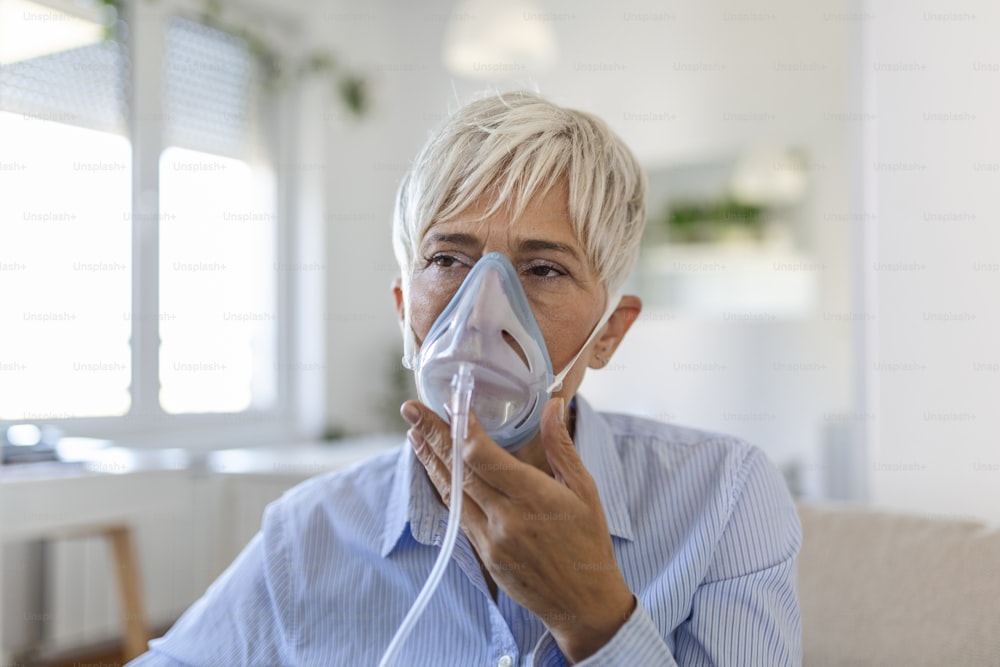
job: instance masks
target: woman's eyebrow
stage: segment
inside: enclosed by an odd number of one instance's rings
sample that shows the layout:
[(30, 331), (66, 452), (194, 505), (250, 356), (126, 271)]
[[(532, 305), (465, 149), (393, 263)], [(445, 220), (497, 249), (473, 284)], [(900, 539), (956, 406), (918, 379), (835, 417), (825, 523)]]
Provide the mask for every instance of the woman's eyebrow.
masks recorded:
[(436, 244), (440, 243), (454, 245), (462, 247), (474, 247), (480, 245), (480, 241), (475, 236), (465, 233), (448, 233), (436, 232), (428, 235), (425, 240), (425, 244)]
[(575, 248), (569, 245), (563, 243), (541, 239), (526, 239), (518, 242), (518, 247), (521, 252), (553, 251), (563, 253), (568, 255), (574, 260), (578, 262), (580, 261), (579, 255)]
[[(577, 262), (581, 261), (579, 253), (573, 246), (564, 243), (543, 239), (524, 239), (517, 243), (518, 252), (527, 253), (543, 251), (557, 252), (565, 254)], [(445, 244), (465, 248), (477, 248), (481, 246), (481, 240), (472, 234), (457, 232), (452, 233), (442, 232), (435, 232), (427, 235), (423, 245)]]

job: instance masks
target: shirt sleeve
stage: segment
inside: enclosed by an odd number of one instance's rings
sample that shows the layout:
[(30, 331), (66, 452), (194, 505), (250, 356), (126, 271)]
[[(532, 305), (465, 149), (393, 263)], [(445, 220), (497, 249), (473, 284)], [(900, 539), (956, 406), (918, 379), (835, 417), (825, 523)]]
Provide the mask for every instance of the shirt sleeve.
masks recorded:
[(801, 528), (796, 509), (781, 475), (760, 450), (753, 448), (745, 459), (737, 481), (732, 510), (718, 544), (708, 574), (694, 594), (691, 614), (676, 632), (675, 658), (682, 667), (734, 664), (765, 667), (801, 665), (802, 660), (800, 612), (795, 587), (795, 562), (801, 543)]
[(289, 638), (281, 620), (289, 618), (285, 612), (290, 598), (283, 534), (283, 526), (277, 504), (267, 509), (261, 531), (251, 540), (233, 563), (183, 615), (165, 636), (150, 642), (150, 650), (130, 663), (127, 667), (230, 667), (234, 665), (273, 667), (290, 663), (288, 652)]
[[(611, 667), (625, 665), (629, 667), (677, 667), (678, 663), (674, 659), (660, 632), (641, 603), (637, 601), (636, 607), (630, 617), (606, 645), (593, 655), (574, 664), (578, 667)], [(547, 631), (543, 636), (535, 653), (537, 657), (533, 667), (565, 667), (567, 664), (553, 636)]]

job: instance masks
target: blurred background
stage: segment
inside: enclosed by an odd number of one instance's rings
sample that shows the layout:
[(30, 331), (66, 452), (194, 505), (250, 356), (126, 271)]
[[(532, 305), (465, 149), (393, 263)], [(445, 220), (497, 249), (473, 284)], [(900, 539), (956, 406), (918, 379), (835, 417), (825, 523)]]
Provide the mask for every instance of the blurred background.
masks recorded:
[(641, 2), (432, 0), (424, 3), (279, 0), (0, 0), (0, 418), (5, 464), (0, 470), (2, 664), (38, 663), (115, 648), (131, 627), (161, 632), (203, 591), (255, 532), (264, 506), (298, 481), (400, 443), (399, 403), (412, 393), (392, 304), (391, 210), (396, 185), (431, 129), (460, 104), (483, 91), (527, 88), (605, 119), (637, 154), (649, 175), (648, 227), (643, 256), (628, 285), (645, 300), (644, 312), (607, 368), (589, 373), (581, 392), (599, 407), (735, 434), (766, 450), (800, 499), (854, 503), (948, 518), (1000, 521), (1000, 138), (1000, 6), (988, 0), (929, 0)]

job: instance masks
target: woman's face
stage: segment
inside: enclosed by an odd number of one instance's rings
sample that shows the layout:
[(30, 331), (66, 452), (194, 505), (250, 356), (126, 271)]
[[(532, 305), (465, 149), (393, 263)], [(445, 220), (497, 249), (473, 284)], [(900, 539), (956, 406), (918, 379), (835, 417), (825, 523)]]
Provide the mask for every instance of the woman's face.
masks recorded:
[[(603, 313), (606, 298), (605, 291), (572, 228), (568, 208), (568, 189), (561, 181), (544, 195), (530, 200), (519, 219), (511, 220), (509, 212), (502, 209), (484, 220), (478, 220), (486, 206), (477, 206), (452, 220), (431, 225), (421, 242), (410, 281), (409, 295), (411, 324), (419, 348), (436, 319), (452, 298), (477, 260), (485, 254), (495, 251), (504, 254), (515, 267), (546, 343), (555, 374), (561, 372), (579, 351)], [(584, 352), (564, 380), (562, 389), (553, 395), (568, 398), (574, 396), (591, 359), (592, 349)], [(596, 336), (591, 349), (599, 342)]]

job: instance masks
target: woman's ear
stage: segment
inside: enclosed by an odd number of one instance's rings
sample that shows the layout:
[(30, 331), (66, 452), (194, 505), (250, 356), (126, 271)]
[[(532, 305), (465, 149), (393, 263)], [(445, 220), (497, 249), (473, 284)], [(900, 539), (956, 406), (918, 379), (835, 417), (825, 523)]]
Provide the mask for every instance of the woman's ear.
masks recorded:
[(633, 295), (622, 295), (618, 305), (604, 326), (602, 332), (597, 338), (593, 347), (588, 365), (596, 369), (606, 366), (622, 340), (641, 312), (642, 304), (640, 297)]
[(401, 276), (396, 276), (392, 282), (392, 290), (398, 319), (401, 327), (405, 319), (405, 307)]

